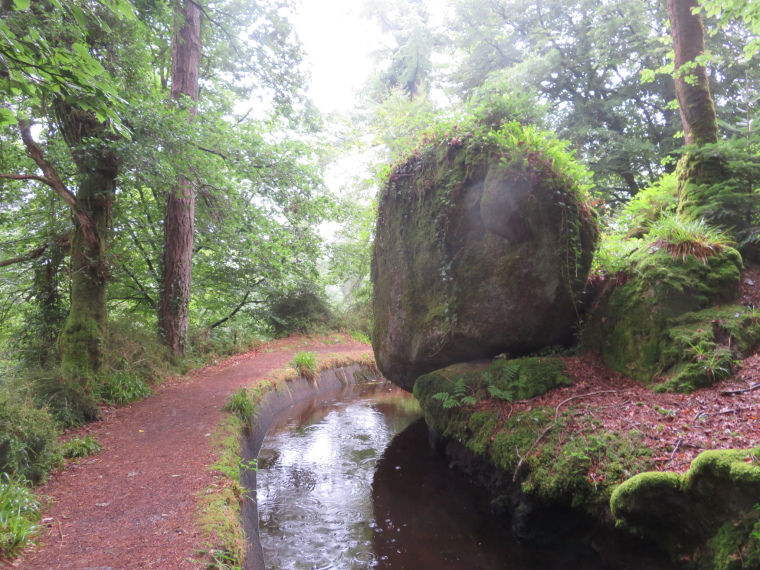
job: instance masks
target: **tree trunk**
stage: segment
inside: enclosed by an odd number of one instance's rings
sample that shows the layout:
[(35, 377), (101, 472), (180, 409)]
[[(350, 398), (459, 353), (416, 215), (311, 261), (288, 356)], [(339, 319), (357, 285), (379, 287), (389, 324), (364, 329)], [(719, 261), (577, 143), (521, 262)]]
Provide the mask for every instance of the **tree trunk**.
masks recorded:
[[(686, 145), (702, 146), (718, 142), (718, 128), (715, 107), (711, 96), (707, 74), (703, 65), (696, 64), (697, 58), (704, 53), (704, 30), (700, 16), (691, 12), (698, 6), (697, 0), (667, 0), (667, 10), (670, 22), (675, 55), (675, 87)], [(743, 222), (741, 214), (729, 203), (723, 203), (716, 191), (716, 186), (725, 181), (727, 177), (726, 165), (720, 157), (704, 155), (697, 151), (686, 153), (680, 160), (677, 168), (679, 205), (678, 212), (693, 218), (702, 219), (729, 230), (738, 228)]]
[[(74, 234), (71, 241), (71, 268), (70, 311), (59, 339), (59, 348), (63, 366), (78, 371), (97, 371), (101, 365), (102, 349), (107, 327), (106, 289), (109, 273), (106, 255), (108, 232), (110, 227), (115, 187), (115, 180), (118, 174), (118, 161), (107, 141), (108, 131), (106, 125), (98, 121), (92, 112), (76, 109), (58, 100), (56, 107), (56, 114), (62, 134), (71, 150), (77, 167), (79, 180), (74, 211)], [(80, 148), (86, 139), (88, 143), (86, 150)]]
[(40, 348), (34, 352), (40, 366), (47, 366), (49, 362), (49, 357), (53, 356), (53, 349), (66, 321), (66, 313), (62, 302), (59, 285), (59, 275), (70, 247), (70, 241), (69, 236), (58, 236), (47, 245), (45, 253), (35, 260), (34, 271), (34, 298), (39, 317), (39, 322), (36, 328), (35, 335)]
[(63, 365), (73, 369), (97, 371), (100, 367), (102, 349), (107, 327), (107, 313), (106, 296), (108, 269), (105, 257), (108, 229), (111, 216), (116, 175), (115, 171), (89, 169), (81, 175), (77, 198), (87, 206), (97, 231), (97, 243), (88, 245), (80, 224), (75, 218), (75, 229), (72, 241), (70, 268), (71, 274), (70, 311), (59, 340), (59, 347)]
[[(177, 187), (167, 196), (164, 224), (164, 239), (162, 288), (159, 306), (159, 328), (164, 342), (178, 355), (184, 353), (188, 326), (194, 222), (195, 193), (191, 181), (185, 176), (180, 176)], [(192, 101), (191, 118), (195, 113), (195, 104), (198, 100), (201, 47), (200, 33), (201, 13), (199, 6), (191, 0), (184, 0), (178, 8), (172, 47), (172, 75), (171, 98), (177, 100), (187, 97)]]
[(691, 10), (698, 7), (698, 0), (667, 0), (667, 9), (671, 27), (675, 56), (675, 87), (684, 133), (685, 143), (700, 146), (709, 143), (715, 143), (718, 139), (718, 130), (715, 109), (711, 96), (705, 66), (693, 64), (705, 51), (703, 24), (699, 14), (693, 14)]

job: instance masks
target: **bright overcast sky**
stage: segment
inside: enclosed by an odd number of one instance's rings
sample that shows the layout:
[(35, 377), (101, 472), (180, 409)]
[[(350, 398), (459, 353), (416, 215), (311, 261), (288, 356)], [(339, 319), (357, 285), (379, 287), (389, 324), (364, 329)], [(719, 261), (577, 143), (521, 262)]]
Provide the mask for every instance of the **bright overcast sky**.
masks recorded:
[(372, 63), (369, 59), (369, 53), (379, 47), (380, 33), (378, 23), (359, 17), (365, 3), (361, 0), (300, 0), (294, 24), (307, 54), (307, 68), (311, 73), (311, 86), (309, 92), (317, 107), (324, 112), (348, 110), (352, 105), (356, 91), (362, 87), (371, 69)]

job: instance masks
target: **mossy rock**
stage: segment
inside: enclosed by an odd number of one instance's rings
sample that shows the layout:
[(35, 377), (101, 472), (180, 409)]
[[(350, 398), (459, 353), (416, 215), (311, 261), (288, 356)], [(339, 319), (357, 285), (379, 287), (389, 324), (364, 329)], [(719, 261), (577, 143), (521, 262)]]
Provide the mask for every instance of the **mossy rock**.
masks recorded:
[[(696, 361), (688, 355), (689, 346), (677, 341), (683, 334), (679, 327), (690, 326), (701, 319), (709, 331), (713, 328), (712, 321), (715, 317), (709, 313), (699, 314), (703, 310), (735, 301), (738, 295), (742, 263), (738, 252), (731, 248), (724, 248), (721, 253), (708, 257), (704, 263), (693, 256), (674, 259), (665, 249), (650, 246), (641, 248), (632, 254), (629, 268), (625, 276), (606, 286), (592, 311), (582, 334), (582, 343), (585, 347), (600, 352), (608, 366), (622, 373), (646, 382), (653, 380), (657, 375), (676, 372), (673, 366)], [(710, 374), (701, 374), (693, 367), (687, 367), (681, 380), (675, 382), (670, 388), (687, 391), (708, 383)], [(692, 314), (692, 322), (687, 324), (685, 314)]]
[(693, 561), (690, 565), (696, 568), (754, 568), (758, 566), (736, 566), (735, 552), (742, 552), (748, 557), (760, 558), (757, 536), (753, 534), (758, 526), (758, 506), (760, 502), (760, 464), (757, 458), (760, 453), (760, 447), (752, 450), (716, 450), (706, 451), (697, 456), (685, 474), (654, 472), (641, 473), (624, 482), (613, 493), (610, 502), (611, 512), (620, 525), (637, 534), (656, 542), (676, 559)]
[(576, 179), (556, 165), (568, 160), (541, 149), (537, 134), (512, 123), (495, 130), (486, 127), (460, 134), (455, 145), (446, 139), (428, 143), (391, 171), (380, 201), (372, 266), (374, 328), (373, 347), (379, 368), (389, 380), (410, 391), (417, 377), (454, 363), (495, 357), (498, 353), (526, 354), (549, 345), (565, 343), (571, 336), (578, 319), (576, 303), (583, 288), (599, 232)]
[(570, 384), (562, 360), (552, 357), (537, 357), (508, 361), (500, 360), (458, 364), (421, 376), (415, 384), (414, 391), (429, 427), (443, 438), (454, 439), (504, 474), (504, 479), (512, 481), (517, 491), (537, 498), (541, 503), (567, 505), (609, 520), (608, 503), (613, 487), (640, 470), (651, 468), (650, 451), (642, 441), (638, 432), (620, 434), (604, 431), (590, 418), (582, 422), (583, 428), (564, 432), (565, 416), (558, 416), (554, 407), (534, 407), (522, 412), (512, 412), (505, 420), (499, 407), (472, 406), (488, 398), (504, 399), (507, 393), (514, 400), (529, 394), (536, 397), (555, 387)]
[(670, 322), (662, 337), (662, 351), (660, 359), (660, 366), (668, 380), (653, 387), (657, 392), (690, 392), (696, 389), (707, 386), (730, 376), (737, 360), (745, 358), (750, 355), (760, 342), (760, 317), (755, 310), (736, 305), (729, 305), (686, 314)]

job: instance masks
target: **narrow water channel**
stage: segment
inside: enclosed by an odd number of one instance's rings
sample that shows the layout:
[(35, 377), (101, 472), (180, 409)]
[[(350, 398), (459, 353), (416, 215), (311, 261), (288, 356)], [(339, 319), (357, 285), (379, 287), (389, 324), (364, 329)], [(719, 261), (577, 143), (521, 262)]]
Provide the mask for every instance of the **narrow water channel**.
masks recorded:
[(261, 542), (267, 570), (391, 568), (397, 570), (543, 570), (550, 569), (595, 570), (603, 567), (595, 555), (584, 547), (569, 545), (566, 549), (526, 548), (512, 538), (508, 520), (491, 515), (486, 492), (469, 485), (465, 477), (449, 470), (445, 459), (430, 451), (425, 427), (413, 397), (388, 383), (351, 386), (330, 395), (322, 395), (294, 407), (278, 418), (267, 434), (260, 453), (257, 487)]

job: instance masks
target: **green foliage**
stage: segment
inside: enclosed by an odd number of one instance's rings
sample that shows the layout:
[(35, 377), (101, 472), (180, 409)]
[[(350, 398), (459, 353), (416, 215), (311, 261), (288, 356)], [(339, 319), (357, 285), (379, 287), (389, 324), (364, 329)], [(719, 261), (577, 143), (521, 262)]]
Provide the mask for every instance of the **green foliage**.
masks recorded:
[(81, 436), (76, 436), (63, 443), (61, 450), (63, 457), (70, 459), (87, 457), (99, 452), (102, 448), (96, 439), (91, 436), (79, 437)]
[(676, 215), (664, 215), (656, 223), (651, 226), (648, 238), (651, 243), (650, 247), (664, 247), (674, 260), (680, 258), (683, 262), (690, 254), (705, 264), (708, 257), (719, 254), (728, 246), (733, 243), (720, 229), (710, 226), (702, 220), (692, 220)]
[(100, 396), (107, 404), (125, 405), (147, 397), (153, 392), (148, 385), (141, 379), (137, 373), (124, 371), (118, 371), (108, 375), (99, 387)]
[(329, 327), (333, 318), (332, 312), (326, 301), (322, 299), (320, 295), (310, 288), (302, 288), (293, 291), (281, 297), (274, 299), (269, 311), (269, 323), (276, 337), (283, 337), (295, 333), (314, 332), (318, 330), (323, 330)]
[(45, 479), (49, 471), (60, 463), (60, 457), (57, 440), (58, 428), (54, 420), (46, 410), (33, 407), (29, 402), (16, 400), (5, 388), (0, 395), (0, 472), (8, 475), (37, 483)]
[(525, 400), (539, 396), (558, 386), (569, 385), (573, 382), (565, 374), (566, 366), (560, 359), (552, 357), (533, 357), (511, 360), (495, 360), (484, 374), (483, 379), (488, 385), (488, 391), (492, 396), (510, 401), (514, 399)]
[(7, 559), (12, 559), (31, 542), (37, 533), (41, 506), (38, 499), (23, 481), (9, 476), (4, 472), (0, 481), (0, 548)]
[(608, 276), (614, 276), (629, 269), (631, 261), (630, 257), (642, 244), (642, 240), (635, 238), (627, 238), (617, 233), (604, 233), (601, 237), (599, 245), (595, 252), (595, 256), (592, 266), (592, 274)]
[(744, 56), (748, 60), (754, 57), (760, 49), (760, 10), (755, 2), (748, 0), (701, 0), (696, 10), (704, 12), (708, 18), (716, 18), (722, 28), (730, 28), (737, 20), (742, 21), (752, 36), (744, 47)]
[[(5, 11), (0, 24), (2, 70), (5, 78), (0, 88), (7, 96), (16, 97), (21, 95), (39, 103), (57, 96), (77, 104), (84, 110), (93, 112), (101, 122), (109, 120), (116, 129), (126, 132), (117, 112), (125, 104), (117, 84), (109, 74), (98, 57), (90, 51), (88, 44), (95, 37), (112, 32), (110, 26), (120, 19), (134, 20), (134, 7), (127, 0), (105, 0), (96, 5), (75, 3), (52, 0), (45, 10), (38, 10), (25, 0), (14, 1), (14, 10)], [(0, 115), (0, 125), (15, 122), (14, 112), (5, 108)]]
[(251, 396), (245, 388), (240, 388), (237, 392), (233, 394), (227, 404), (223, 406), (222, 410), (233, 413), (243, 424), (247, 429), (251, 429), (256, 406), (254, 401)]
[(318, 373), (317, 358), (316, 352), (298, 352), (294, 354), (290, 364), (297, 372), (299, 376), (311, 381), (315, 380)]
[(445, 409), (449, 409), (465, 405), (473, 405), (478, 402), (478, 398), (474, 395), (472, 388), (466, 385), (465, 377), (461, 377), (450, 385), (449, 390), (433, 394), (432, 398), (441, 402), (441, 406)]
[(354, 340), (361, 343), (367, 344), (371, 344), (371, 339), (369, 335), (365, 333), (360, 331), (353, 330), (348, 332), (349, 336)]
[(614, 225), (617, 231), (615, 233), (620, 235), (619, 240), (631, 237), (641, 237), (648, 232), (651, 225), (656, 222), (665, 214), (675, 214), (678, 205), (677, 192), (678, 181), (675, 172), (661, 176), (655, 183), (649, 185), (642, 190), (627, 203), (623, 207), (616, 219)]

